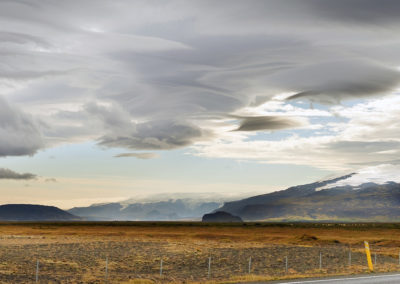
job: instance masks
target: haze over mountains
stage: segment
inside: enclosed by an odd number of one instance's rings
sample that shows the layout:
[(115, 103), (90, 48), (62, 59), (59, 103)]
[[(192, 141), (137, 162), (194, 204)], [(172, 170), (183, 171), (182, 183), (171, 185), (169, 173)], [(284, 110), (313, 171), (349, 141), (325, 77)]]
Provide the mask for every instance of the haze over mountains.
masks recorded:
[[(234, 215), (246, 221), (357, 221), (396, 222), (400, 220), (400, 182), (397, 173), (397, 166), (383, 165), (363, 169), (357, 172), (325, 180), (303, 185), (294, 186), (284, 190), (243, 198), (219, 194), (207, 193), (198, 194), (188, 193), (163, 194), (155, 196), (139, 197), (119, 202), (96, 204), (86, 207), (75, 207), (67, 211), (51, 206), (16, 204), (0, 205), (0, 220), (25, 221), (41, 221), (45, 220), (62, 221), (78, 220), (109, 221), (175, 221), (184, 220), (199, 221), (204, 216), (215, 217), (206, 213), (227, 212), (219, 215)], [(378, 173), (379, 179), (373, 173)], [(216, 218), (220, 221), (225, 219)]]
[(142, 197), (134, 198), (120, 202), (96, 204), (86, 207), (75, 207), (67, 211), (72, 214), (80, 216), (88, 220), (127, 220), (148, 221), (159, 220), (163, 221), (182, 220), (200, 220), (203, 215), (212, 211), (222, 206), (225, 201), (230, 200), (236, 200), (241, 197), (236, 194), (236, 198), (232, 196), (213, 193), (193, 194), (175, 193), (169, 194), (160, 194), (156, 196)]
[(113, 203), (94, 205), (87, 207), (76, 207), (67, 211), (71, 213), (83, 217), (88, 220), (131, 220), (135, 221), (170, 220), (182, 220), (189, 219), (191, 220), (200, 218), (204, 214), (214, 210), (221, 206), (221, 203), (217, 202), (206, 202), (194, 203), (190, 201), (181, 199), (175, 200), (171, 199), (171, 200), (149, 203), (133, 203), (125, 206), (120, 203)]
[[(98, 204), (87, 207), (73, 208), (68, 211), (73, 214), (91, 220), (200, 220), (203, 215), (214, 212), (223, 211), (239, 217), (246, 221), (386, 221), (398, 221), (400, 214), (400, 184), (396, 174), (398, 167), (385, 166), (369, 167), (357, 172), (326, 180), (303, 185), (294, 186), (287, 189), (266, 194), (239, 199), (224, 200), (221, 196), (215, 195), (215, 200), (209, 193), (206, 198), (190, 198), (186, 196), (159, 196), (157, 200), (153, 198), (138, 200), (129, 200), (119, 203)], [(381, 178), (377, 179), (373, 173), (378, 173)]]

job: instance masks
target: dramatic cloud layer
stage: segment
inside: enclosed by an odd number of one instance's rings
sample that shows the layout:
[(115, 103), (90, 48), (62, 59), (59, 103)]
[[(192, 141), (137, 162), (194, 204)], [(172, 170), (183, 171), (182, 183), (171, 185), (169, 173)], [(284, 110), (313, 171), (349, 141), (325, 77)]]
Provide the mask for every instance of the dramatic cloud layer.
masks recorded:
[(400, 83), (400, 3), (393, 0), (344, 0), (334, 1), (300, 0), (289, 3), (280, 0), (218, 1), (73, 1), (51, 2), (43, 1), (3, 1), (0, 5), (0, 93), (5, 98), (0, 100), (0, 156), (31, 155), (40, 149), (64, 143), (95, 141), (103, 148), (123, 148), (129, 150), (167, 150), (189, 147), (189, 152), (200, 156), (255, 160), (268, 163), (292, 163), (332, 169), (343, 169), (359, 164), (372, 164), (397, 159), (393, 155), (399, 150), (398, 113), (390, 104), (398, 102), (397, 93)]
[(29, 173), (25, 173), (21, 174), (13, 171), (9, 169), (4, 168), (0, 168), (0, 179), (4, 179), (21, 180), (27, 180), (36, 179), (37, 177), (36, 175)]

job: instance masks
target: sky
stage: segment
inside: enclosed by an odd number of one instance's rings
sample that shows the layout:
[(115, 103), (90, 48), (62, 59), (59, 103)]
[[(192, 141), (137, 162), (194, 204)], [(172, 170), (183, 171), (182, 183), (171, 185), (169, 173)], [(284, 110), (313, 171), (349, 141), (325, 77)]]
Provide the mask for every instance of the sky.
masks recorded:
[(54, 205), (63, 208), (176, 193), (245, 196), (269, 192), (355, 171), (380, 181), (398, 172), (400, 141), (400, 0), (306, 0), (288, 1), (274, 0), (108, 1), (2, 0), (0, 4), (0, 203), (28, 203)]

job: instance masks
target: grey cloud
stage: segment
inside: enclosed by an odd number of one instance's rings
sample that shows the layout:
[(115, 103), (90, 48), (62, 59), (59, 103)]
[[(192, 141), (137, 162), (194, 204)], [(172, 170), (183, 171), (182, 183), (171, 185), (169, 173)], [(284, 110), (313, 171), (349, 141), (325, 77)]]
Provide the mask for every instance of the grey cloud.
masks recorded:
[(130, 114), (121, 106), (117, 103), (112, 103), (114, 104), (104, 106), (99, 104), (95, 102), (91, 102), (84, 106), (84, 114), (86, 114), (88, 118), (92, 118), (99, 122), (103, 129), (107, 132), (114, 133), (112, 134), (118, 136), (121, 134), (125, 134), (128, 132), (135, 131), (135, 124), (132, 120)]
[(144, 152), (146, 153), (123, 153), (115, 155), (114, 157), (118, 158), (127, 157), (132, 157), (140, 159), (151, 159), (158, 158), (159, 156), (158, 154), (149, 152)]
[(150, 150), (166, 150), (184, 147), (207, 138), (209, 139), (212, 135), (211, 133), (193, 125), (187, 123), (171, 121), (150, 121), (145, 123), (135, 124), (135, 130), (126, 129), (126, 134), (119, 132), (114, 134), (111, 129), (110, 133), (99, 138), (99, 145), (107, 147), (121, 147), (129, 149)]
[(400, 3), (396, 0), (383, 0), (379, 1), (369, 0), (346, 0), (326, 1), (313, 0), (309, 1), (303, 1), (309, 8), (320, 16), (336, 22), (346, 22), (363, 24), (368, 26), (373, 25), (387, 24), (394, 23), (399, 24), (400, 10)]
[(187, 121), (180, 121), (178, 118), (172, 119), (168, 117), (163, 120), (151, 120), (143, 122), (133, 122), (130, 113), (125, 108), (115, 103), (111, 105), (103, 106), (95, 103), (91, 103), (86, 105), (85, 109), (88, 113), (96, 116), (98, 121), (102, 126), (103, 130), (106, 134), (98, 138), (99, 145), (106, 147), (121, 147), (129, 149), (152, 150), (165, 150), (178, 148), (190, 145), (197, 141), (208, 139), (212, 137), (211, 131), (205, 130)]
[(25, 80), (43, 78), (51, 76), (56, 76), (63, 75), (69, 72), (71, 71), (46, 71), (40, 72), (36, 71), (24, 70), (20, 70), (16, 72), (12, 72), (8, 71), (0, 70), (0, 78), (3, 78), (17, 80)]
[(285, 117), (279, 116), (262, 116), (254, 117), (246, 116), (248, 117), (239, 116), (235, 117), (241, 120), (240, 126), (235, 131), (250, 131), (271, 130), (275, 130), (295, 128), (299, 127), (304, 126), (304, 121), (302, 121), (298, 118)]
[(32, 155), (44, 146), (44, 142), (37, 123), (34, 118), (23, 112), (19, 109), (12, 106), (1, 97), (0, 98), (0, 157), (9, 156)]
[(22, 180), (27, 180), (36, 179), (37, 177), (37, 175), (30, 173), (23, 173), (21, 174), (13, 171), (9, 169), (4, 168), (0, 168), (0, 179)]
[(39, 37), (34, 36), (21, 33), (10, 32), (0, 31), (0, 41), (4, 43), (5, 42), (13, 43), (18, 44), (32, 44), (37, 47), (48, 48), (52, 46), (45, 40)]
[[(0, 2), (0, 19), (3, 29), (0, 33), (0, 40), (6, 44), (0, 46), (0, 79), (7, 88), (7, 99), (27, 109), (41, 106), (40, 117), (49, 126), (44, 130), (46, 140), (67, 142), (88, 140), (98, 138), (99, 144), (106, 147), (123, 147), (129, 149), (174, 149), (215, 137), (214, 132), (206, 127), (211, 117), (217, 117), (222, 121), (230, 113), (266, 102), (281, 92), (297, 93), (289, 99), (303, 98), (324, 103), (337, 103), (342, 100), (387, 94), (399, 85), (399, 73), (392, 68), (400, 65), (400, 44), (398, 40), (400, 18), (398, 1), (349, 0), (329, 1), (300, 0), (289, 3), (280, 0), (218, 1), (139, 1), (121, 2), (99, 1), (61, 1), (51, 4), (41, 1), (29, 1), (30, 7), (14, 1)], [(32, 154), (43, 145), (37, 125), (32, 119), (23, 114), (27, 122), (14, 127), (20, 134), (10, 141), (0, 135), (0, 156), (11, 154)], [(238, 130), (251, 131), (297, 127), (297, 122), (265, 118), (244, 118)], [(7, 149), (1, 146), (7, 140)]]
[[(62, 82), (63, 79), (54, 80), (55, 78), (53, 77), (52, 83), (40, 84), (42, 83), (31, 84), (29, 89), (20, 90), (14, 93), (15, 97), (9, 99), (13, 102), (26, 104), (33, 102), (37, 104), (50, 104), (66, 102), (79, 101), (82, 97), (82, 95), (86, 90), (76, 87), (70, 86)], [(50, 76), (56, 76), (56, 73), (45, 74), (37, 74), (36, 75), (45, 77)], [(0, 78), (2, 75), (1, 70), (0, 72)], [(36, 78), (32, 76), (31, 78)], [(27, 77), (23, 78), (26, 79)]]
[[(149, 114), (159, 116), (163, 115), (172, 116), (177, 113), (181, 116), (185, 116), (210, 112), (231, 112), (243, 105), (243, 102), (246, 98), (242, 96), (238, 96), (229, 84), (216, 84), (202, 79), (207, 73), (216, 67), (207, 66), (209, 60), (216, 64), (215, 60), (206, 57), (210, 57), (213, 51), (207, 49), (203, 50), (196, 50), (174, 51), (162, 52), (157, 56), (143, 54), (129, 53), (123, 53), (113, 54), (112, 58), (124, 64), (128, 69), (132, 69), (139, 73), (141, 78), (141, 82), (151, 87), (151, 92), (146, 88), (141, 88), (136, 92), (126, 92), (116, 95), (105, 94), (103, 98), (114, 100), (124, 105), (132, 113), (139, 115), (148, 116)], [(191, 41), (186, 44), (192, 44)]]
[[(336, 103), (342, 100), (350, 98), (359, 98), (391, 92), (400, 84), (400, 73), (392, 69), (367, 62), (357, 60), (355, 61), (349, 61), (329, 62), (302, 68), (282, 74), (278, 74), (276, 78), (285, 82), (287, 88), (291, 87), (295, 90), (302, 89), (302, 91), (288, 98), (289, 99), (307, 98), (314, 101)], [(294, 73), (298, 73), (296, 77)]]

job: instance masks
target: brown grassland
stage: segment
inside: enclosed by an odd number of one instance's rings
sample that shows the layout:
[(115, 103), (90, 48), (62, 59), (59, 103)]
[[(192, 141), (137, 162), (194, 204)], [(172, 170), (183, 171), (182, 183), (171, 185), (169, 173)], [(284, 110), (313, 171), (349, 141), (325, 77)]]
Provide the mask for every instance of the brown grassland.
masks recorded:
[[(39, 283), (46, 283), (229, 283), (253, 280), (267, 280), (328, 275), (368, 273), (363, 246), (364, 240), (369, 241), (374, 260), (377, 253), (375, 272), (400, 271), (399, 259), (400, 245), (400, 224), (373, 224), (273, 223), (213, 224), (190, 222), (43, 222), (41, 223), (0, 223), (0, 283), (32, 283), (35, 278), (36, 261), (39, 260)], [(107, 257), (109, 265), (106, 280), (105, 261)], [(211, 257), (211, 270), (208, 276), (208, 258)], [(160, 277), (160, 263), (163, 259), (163, 271)], [(288, 260), (288, 272), (285, 268), (285, 256)], [(320, 252), (322, 257), (321, 269), (319, 265)], [(348, 258), (351, 250), (351, 266)], [(251, 256), (251, 265), (249, 274), (249, 261)]]

